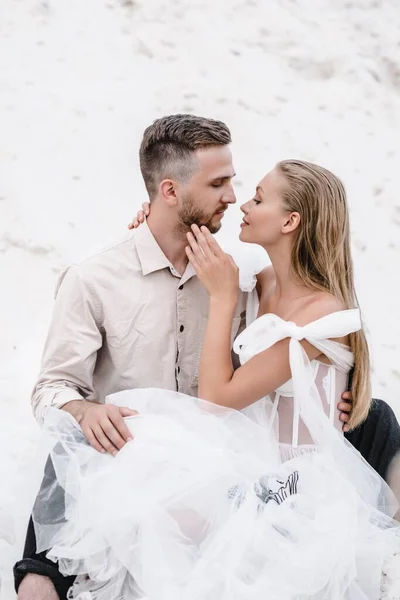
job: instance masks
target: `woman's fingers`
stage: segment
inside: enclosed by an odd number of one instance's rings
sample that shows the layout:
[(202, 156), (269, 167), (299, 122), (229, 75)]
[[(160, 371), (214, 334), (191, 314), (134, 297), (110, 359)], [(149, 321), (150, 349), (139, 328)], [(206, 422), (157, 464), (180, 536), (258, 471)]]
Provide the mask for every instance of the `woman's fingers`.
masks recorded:
[(206, 258), (204, 253), (201, 249), (194, 235), (190, 232), (188, 234), (187, 232), (187, 237), (190, 247), (191, 250), (198, 264), (201, 265), (205, 262)]
[(149, 215), (150, 210), (149, 205), (148, 203), (144, 203), (143, 208), (138, 211), (132, 222), (128, 224), (128, 229), (131, 230), (138, 227), (139, 225), (145, 221), (145, 217)]
[[(208, 241), (202, 230), (196, 225), (192, 225), (192, 231), (195, 238), (200, 248), (204, 255), (207, 259), (211, 259), (215, 256), (211, 249)], [(208, 231), (205, 227), (204, 229)]]
[(144, 222), (145, 218), (143, 210), (139, 210), (133, 222), (133, 227), (136, 228), (142, 223)]
[(139, 226), (139, 222), (137, 217), (135, 217), (132, 222), (128, 224), (128, 229), (131, 230), (138, 227)]
[(200, 228), (196, 225), (191, 225), (192, 232), (188, 232), (187, 236), (189, 243), (190, 252), (186, 252), (190, 261), (195, 268), (203, 267), (207, 264), (217, 264), (216, 258), (225, 263), (227, 259), (229, 263), (237, 269), (237, 265), (231, 256), (226, 254), (221, 248), (207, 228), (203, 226)]
[(202, 225), (201, 230), (201, 231), (210, 249), (214, 255), (220, 257), (224, 255), (225, 254), (223, 250), (221, 248), (218, 243), (210, 232), (207, 227), (203, 226)]
[(200, 274), (199, 273), (201, 269), (201, 266), (196, 259), (196, 258), (190, 246), (186, 246), (185, 249), (188, 259), (190, 263), (193, 267), (195, 270), (196, 274)]

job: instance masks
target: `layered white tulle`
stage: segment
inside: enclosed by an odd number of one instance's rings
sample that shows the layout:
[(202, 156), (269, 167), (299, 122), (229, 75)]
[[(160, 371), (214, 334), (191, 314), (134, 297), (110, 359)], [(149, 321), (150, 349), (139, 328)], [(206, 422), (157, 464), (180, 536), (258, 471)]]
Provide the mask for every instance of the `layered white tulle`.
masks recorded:
[(108, 401), (139, 410), (140, 416), (125, 419), (134, 437), (115, 458), (98, 453), (89, 446), (75, 420), (61, 410), (49, 410), (45, 427), (54, 440), (51, 462), (57, 476), (46, 478), (33, 511), (39, 550), (50, 548), (48, 556), (59, 563), (62, 573), (79, 575), (70, 597), (97, 600), (143, 599), (160, 600), (298, 600), (302, 599), (357, 600), (378, 598), (383, 561), (400, 548), (399, 530), (390, 518), (395, 508), (389, 489), (335, 430), (321, 408), (309, 362), (299, 342), (306, 337), (338, 366), (346, 357), (344, 348), (328, 340), (359, 328), (358, 311), (345, 311), (300, 328), (269, 315), (259, 319), (236, 340), (242, 362), (282, 338), (291, 337), (290, 356), (296, 405), (294, 427), (299, 419), (306, 423), (316, 445), (294, 447), (290, 460), (283, 461), (270, 399), (264, 398), (242, 413), (173, 392), (155, 389), (125, 391), (110, 397)]

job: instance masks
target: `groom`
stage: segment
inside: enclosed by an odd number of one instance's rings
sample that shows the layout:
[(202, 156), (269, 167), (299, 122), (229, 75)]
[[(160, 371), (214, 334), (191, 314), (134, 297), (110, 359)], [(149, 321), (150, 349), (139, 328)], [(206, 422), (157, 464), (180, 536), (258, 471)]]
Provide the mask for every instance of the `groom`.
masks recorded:
[[(236, 200), (232, 185), (234, 173), (229, 145), (232, 139), (225, 123), (190, 115), (173, 115), (158, 120), (146, 129), (140, 149), (140, 167), (152, 206), (147, 222), (133, 232), (129, 238), (78, 265), (69, 268), (59, 283), (52, 321), (44, 351), (41, 370), (32, 398), (33, 411), (41, 424), (49, 406), (67, 411), (78, 421), (89, 443), (99, 451), (115, 455), (130, 438), (123, 418), (135, 412), (127, 408), (104, 405), (106, 395), (125, 389), (143, 387), (159, 387), (197, 396), (199, 361), (208, 312), (208, 296), (185, 258), (186, 233), (192, 223), (206, 225), (213, 234), (220, 229), (225, 210)], [(38, 554), (33, 526), (30, 521), (23, 559), (15, 565), (15, 580), (19, 600), (54, 600), (64, 598), (74, 578), (62, 576), (54, 563), (45, 558), (45, 551)], [(232, 340), (243, 327), (247, 297), (241, 294), (232, 328)], [(47, 464), (44, 479), (52, 477), (52, 465)], [(361, 448), (365, 436), (360, 428), (357, 448)]]

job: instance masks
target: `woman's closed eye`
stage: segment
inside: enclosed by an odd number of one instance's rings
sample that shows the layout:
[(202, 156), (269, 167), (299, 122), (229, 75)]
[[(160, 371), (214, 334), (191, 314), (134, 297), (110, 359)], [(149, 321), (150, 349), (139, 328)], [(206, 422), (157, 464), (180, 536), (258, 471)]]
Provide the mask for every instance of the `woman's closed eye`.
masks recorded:
[(257, 205), (261, 203), (261, 201), (255, 198), (253, 198), (254, 203)]

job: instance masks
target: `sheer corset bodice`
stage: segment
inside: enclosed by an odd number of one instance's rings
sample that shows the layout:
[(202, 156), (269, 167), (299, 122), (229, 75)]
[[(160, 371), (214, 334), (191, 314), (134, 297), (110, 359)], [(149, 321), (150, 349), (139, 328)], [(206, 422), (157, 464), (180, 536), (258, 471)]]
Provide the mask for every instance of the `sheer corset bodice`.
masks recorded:
[[(337, 407), (341, 394), (346, 390), (348, 374), (354, 362), (353, 355), (349, 348), (331, 339), (341, 337), (360, 328), (360, 317), (358, 309), (332, 313), (301, 328), (272, 314), (266, 314), (258, 318), (236, 339), (234, 348), (243, 364), (260, 352), (269, 348), (282, 339), (290, 338), (289, 355), (292, 379), (278, 388), (270, 397), (273, 404), (270, 420), (272, 426), (277, 426), (280, 442), (296, 448), (300, 444), (312, 444), (315, 438), (311, 437), (306, 421), (313, 411), (321, 412), (326, 415), (337, 430), (341, 429)], [(304, 338), (323, 353), (330, 362), (329, 364), (316, 360), (310, 361), (300, 343)]]
[[(342, 394), (347, 388), (348, 376), (348, 371), (341, 371), (334, 366), (330, 365), (314, 360), (311, 364), (315, 384), (321, 399), (321, 404), (324, 412), (334, 427), (341, 432), (342, 424), (339, 418), (340, 413), (337, 408), (339, 402)], [(294, 406), (293, 391), (289, 386), (283, 386), (269, 397), (273, 404), (271, 424), (275, 425), (277, 429), (280, 442), (284, 444), (292, 444), (293, 434)], [(312, 444), (313, 440), (302, 418), (299, 418), (298, 445)]]

